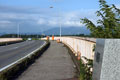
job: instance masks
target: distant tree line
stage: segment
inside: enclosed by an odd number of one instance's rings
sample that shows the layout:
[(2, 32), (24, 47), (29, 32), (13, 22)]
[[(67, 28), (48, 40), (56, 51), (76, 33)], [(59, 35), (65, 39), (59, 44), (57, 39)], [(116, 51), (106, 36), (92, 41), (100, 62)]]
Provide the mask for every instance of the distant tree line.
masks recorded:
[[(46, 37), (46, 35), (42, 35), (34, 34), (28, 34), (30, 35), (26, 34), (20, 34), (22, 35), (18, 35), (22, 38), (41, 38)], [(16, 34), (3, 34), (5, 35), (1, 35), (0, 38), (17, 38), (19, 36)], [(91, 37), (91, 35), (79, 34), (76, 34), (72, 35), (62, 35), (63, 36), (72, 36), (85, 37)], [(61, 35), (59, 35), (53, 35), (58, 37)], [(51, 37), (54, 36), (52, 35), (47, 35)]]

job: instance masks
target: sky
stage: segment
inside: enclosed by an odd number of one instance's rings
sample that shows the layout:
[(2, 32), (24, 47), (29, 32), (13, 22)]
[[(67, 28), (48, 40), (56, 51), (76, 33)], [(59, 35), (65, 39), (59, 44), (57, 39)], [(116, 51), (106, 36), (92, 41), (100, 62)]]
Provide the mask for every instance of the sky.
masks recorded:
[[(20, 26), (20, 32), (23, 33), (37, 33), (42, 32), (46, 30), (51, 28), (58, 27), (59, 27), (61, 23), (62, 27), (83, 27), (85, 26), (81, 23), (80, 22), (80, 18), (82, 18), (86, 17), (91, 20), (95, 23), (96, 23), (97, 18), (95, 13), (98, 9), (99, 11), (99, 0), (0, 0), (0, 33), (17, 33), (18, 25)], [(108, 4), (115, 4), (119, 9), (120, 7), (120, 0), (106, 0)], [(51, 7), (53, 8), (50, 8)]]

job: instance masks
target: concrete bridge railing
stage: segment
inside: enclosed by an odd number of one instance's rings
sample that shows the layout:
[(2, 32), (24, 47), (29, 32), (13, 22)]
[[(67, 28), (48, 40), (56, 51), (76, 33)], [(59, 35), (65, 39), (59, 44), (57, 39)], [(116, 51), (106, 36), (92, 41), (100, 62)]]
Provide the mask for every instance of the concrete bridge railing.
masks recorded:
[(22, 38), (0, 38), (0, 43), (7, 42), (11, 42), (18, 41), (22, 41)]
[[(89, 59), (94, 59), (94, 52), (95, 54), (94, 50), (93, 52), (94, 46), (96, 43), (96, 39), (94, 38), (90, 38), (76, 37), (61, 37), (61, 40), (60, 37), (56, 37), (54, 38), (55, 40), (60, 39), (62, 43), (66, 44), (73, 52), (75, 55), (76, 56), (83, 56)], [(51, 36), (50, 39), (51, 40), (52, 40)], [(44, 39), (46, 39), (45, 37)]]
[(60, 40), (67, 45), (72, 48), (73, 51), (76, 56), (84, 56), (89, 59), (94, 59), (94, 53), (93, 49), (94, 49), (95, 42), (89, 41), (85, 39), (78, 38), (72, 37), (64, 37)]

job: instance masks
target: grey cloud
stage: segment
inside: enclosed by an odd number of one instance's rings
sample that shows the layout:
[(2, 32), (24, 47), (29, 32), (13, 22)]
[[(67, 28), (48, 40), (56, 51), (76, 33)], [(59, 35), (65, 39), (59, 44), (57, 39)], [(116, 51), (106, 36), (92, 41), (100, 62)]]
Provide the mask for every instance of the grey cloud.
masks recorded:
[[(59, 27), (60, 22), (61, 22), (63, 27), (75, 26), (76, 28), (76, 26), (81, 27), (84, 25), (80, 24), (80, 18), (87, 17), (94, 20), (95, 16), (94, 12), (96, 11), (94, 10), (86, 10), (86, 11), (84, 10), (68, 12), (61, 11), (61, 13), (57, 12), (52, 9), (53, 10), (45, 9), (34, 8), (14, 7), (4, 6), (0, 6), (0, 21), (4, 21), (8, 22), (7, 21), (11, 22), (10, 25), (6, 25), (2, 23), (2, 26), (0, 25), (0, 32), (2, 32), (6, 30), (11, 27), (11, 29), (13, 29), (14, 32), (16, 32), (17, 24), (20, 23), (20, 28), (21, 32), (40, 32), (42, 28), (43, 30), (43, 31), (53, 27)], [(4, 30), (2, 29), (1, 28), (3, 28), (4, 26)], [(13, 31), (11, 30), (8, 32)], [(7, 29), (5, 29), (6, 27)]]
[(42, 8), (30, 7), (22, 7), (8, 6), (4, 6), (0, 5), (0, 12), (2, 13), (6, 13), (4, 12), (9, 13), (18, 13), (29, 14), (27, 13), (32, 14), (43, 14), (47, 12), (48, 11), (50, 10), (46, 8)]

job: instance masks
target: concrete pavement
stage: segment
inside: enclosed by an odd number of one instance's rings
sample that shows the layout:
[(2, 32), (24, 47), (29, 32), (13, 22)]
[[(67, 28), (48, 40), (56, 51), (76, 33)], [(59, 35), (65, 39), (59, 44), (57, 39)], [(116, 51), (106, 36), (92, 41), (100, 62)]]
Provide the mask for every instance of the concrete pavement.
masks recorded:
[(68, 79), (73, 80), (69, 78), (73, 78), (76, 74), (75, 75), (76, 69), (72, 66), (74, 66), (74, 64), (70, 56), (66, 47), (64, 47), (64, 45), (60, 43), (52, 42), (51, 43), (51, 44), (47, 51), (45, 51), (41, 57), (37, 60), (36, 61), (33, 65), (30, 66), (27, 70), (22, 73), (23, 74), (19, 76), (17, 80), (66, 80)]

